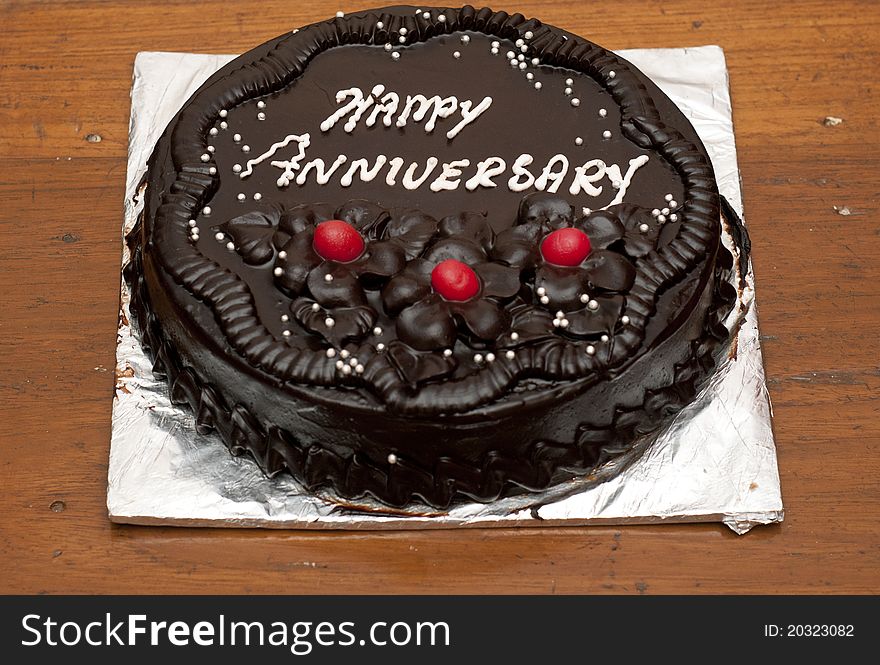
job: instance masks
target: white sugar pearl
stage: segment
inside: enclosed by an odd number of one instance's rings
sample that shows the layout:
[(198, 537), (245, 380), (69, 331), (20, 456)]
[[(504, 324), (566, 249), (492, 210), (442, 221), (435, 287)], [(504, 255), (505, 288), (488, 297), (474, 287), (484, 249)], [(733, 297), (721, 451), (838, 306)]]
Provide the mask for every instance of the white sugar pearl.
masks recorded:
[(273, 274), (276, 276), (281, 276), (283, 273), (283, 271), (281, 267), (276, 267), (275, 269), (274, 267)]
[(313, 303), (311, 306), (311, 310), (314, 312), (318, 312), (320, 309), (320, 305), (317, 303)]
[(519, 334), (516, 332), (511, 332), (510, 336), (511, 340), (516, 341), (519, 339)]
[(335, 321), (332, 317), (327, 317), (324, 322), (326, 326), (326, 327), (330, 328), (334, 326), (335, 325)]
[(258, 193), (254, 193), (253, 198), (256, 202), (257, 201), (261, 200), (262, 196), (261, 193), (257, 192)]
[(288, 322), (290, 318), (289, 315), (285, 314), (283, 314), (280, 318), (281, 321), (284, 322)]
[(508, 59), (514, 59), (516, 56), (516, 54), (512, 51), (508, 51), (506, 55)]
[(333, 281), (333, 276), (330, 274), (326, 274), (324, 277), (325, 282), (329, 282), (328, 283)]
[(662, 223), (666, 221), (667, 219), (667, 217), (665, 215), (661, 214), (657, 216), (657, 221)]
[(209, 145), (207, 148), (208, 152), (212, 154), (215, 152), (215, 148), (213, 145)]
[(494, 362), (495, 358), (495, 357), (494, 353), (489, 352), (491, 353), (486, 354), (485, 358), (487, 362)]
[(402, 35), (398, 38), (398, 42), (401, 44), (405, 44), (406, 42), (406, 37)]
[(342, 360), (338, 360), (337, 362), (336, 360), (335, 366), (337, 370), (342, 370), (345, 365), (345, 364)]
[(571, 106), (576, 107), (580, 106), (580, 102), (579, 98), (573, 98), (570, 100)]
[(652, 216), (656, 217), (660, 215), (660, 210), (655, 208), (651, 212)]
[(291, 331), (289, 330), (285, 330), (282, 332), (283, 336), (287, 337), (291, 336)]
[(423, 19), (427, 20), (430, 19), (430, 12), (426, 11), (422, 14)]
[(246, 153), (250, 152), (250, 146), (248, 145), (243, 145), (241, 148), (242, 152)]
[(449, 358), (447, 357), (451, 357), (453, 353), (452, 349), (448, 349), (448, 348), (443, 351), (443, 356)]
[(360, 374), (362, 374), (365, 370), (364, 365), (360, 364), (356, 364), (354, 368), (355, 373)]
[(540, 299), (540, 303), (543, 304), (549, 304), (550, 300), (548, 296), (542, 296)]
[(401, 27), (398, 31), (400, 35), (406, 35), (408, 31), (406, 27)]
[(210, 161), (211, 157), (209, 153), (203, 153), (200, 158), (202, 162), (206, 162)]
[(645, 223), (643, 223), (639, 225), (639, 231), (643, 233), (647, 233), (649, 230), (649, 225)]
[(564, 94), (567, 96), (572, 94), (573, 91), (572, 88), (568, 87), (567, 86), (564, 90)]
[(350, 352), (347, 350), (344, 349), (340, 351), (340, 356), (344, 359), (348, 358), (350, 356)]
[(348, 365), (344, 365), (341, 370), (344, 375), (350, 375), (352, 370), (352, 368)]
[(664, 198), (665, 198), (666, 201), (672, 201), (673, 199), (673, 194), (669, 193), (667, 193)]
[(511, 350), (507, 350), (509, 351), (506, 351), (505, 356), (508, 360), (512, 360), (515, 356), (515, 352)]
[(393, 47), (392, 44), (388, 43), (386, 44), (385, 44), (383, 48), (387, 51), (391, 51)]
[(465, 45), (469, 44), (470, 40), (470, 36), (466, 35), (463, 35), (460, 40), (462, 44), (466, 44)]
[(352, 357), (349, 361), (350, 366), (354, 367), (358, 365), (359, 363), (358, 359), (356, 357)]
[(608, 76), (610, 78), (615, 78), (616, 74), (616, 72), (612, 70), (613, 71), (609, 71)]
[(673, 213), (669, 217), (669, 221), (670, 221), (674, 222), (678, 220), (678, 215)]
[(519, 65), (519, 69), (524, 70), (526, 69), (528, 65), (524, 62), (520, 62)]
[(598, 310), (599, 306), (598, 300), (590, 299), (587, 304), (587, 308), (592, 311)]
[(498, 55), (499, 51), (499, 49), (497, 48), (491, 48), (490, 51), (492, 55)]
[(454, 53), (453, 51), (453, 57), (457, 59), (460, 58), (461, 54), (459, 51), (455, 51)]
[(668, 207), (664, 207), (666, 208), (661, 209), (661, 214), (666, 215), (667, 215), (670, 213), (670, 209)]
[(384, 24), (382, 21), (378, 21), (376, 24), (376, 28), (381, 30), (382, 29), (384, 28)]
[(227, 242), (226, 247), (229, 251), (234, 251), (235, 249), (235, 247), (234, 242), (230, 241), (231, 242)]
[(536, 290), (537, 295), (542, 296), (546, 294), (546, 289), (543, 287), (538, 287)]
[(677, 203), (675, 200), (670, 200), (669, 203), (669, 207), (672, 209), (676, 208), (678, 204)]
[(625, 316), (621, 317), (621, 322), (623, 325), (627, 325), (630, 323), (630, 319), (628, 316), (624, 315)]
[(242, 171), (242, 167), (240, 164), (237, 164), (233, 165), (232, 169), (234, 173), (239, 173)]
[(237, 196), (238, 201), (243, 202), (246, 200), (247, 196), (243, 193), (239, 193)]
[(392, 59), (397, 60), (399, 60), (400, 56), (400, 53), (398, 52), (393, 52), (392, 55)]
[(588, 294), (582, 294), (579, 299), (581, 303), (585, 303), (584, 304), (588, 303), (590, 299)]
[(568, 78), (565, 80), (565, 84), (568, 86), (572, 86), (574, 82), (572, 78)]
[(533, 80), (534, 78), (534, 74), (530, 72), (529, 71), (526, 75), (527, 80)]
[(607, 115), (607, 110), (603, 108), (600, 108), (598, 112), (598, 115), (601, 117), (606, 117)]
[(580, 146), (583, 144), (583, 140), (582, 137), (576, 137), (574, 142), (575, 142), (576, 145)]
[(258, 120), (265, 120), (266, 116), (266, 114), (262, 112), (259, 112), (257, 115)]
[(228, 111), (224, 109), (219, 111), (219, 117), (224, 118), (226, 118), (228, 114)]
[(216, 167), (213, 167), (213, 166), (209, 168), (209, 174), (212, 175), (216, 175), (217, 171)]
[(520, 62), (524, 62), (525, 60), (525, 56), (521, 54), (517, 56), (517, 60)]
[(266, 103), (263, 101), (258, 101), (257, 104), (257, 108), (262, 109), (266, 107)]
[(214, 136), (218, 135), (219, 131), (216, 127), (214, 127), (209, 130), (209, 134), (212, 136)]
[(327, 358), (331, 358), (335, 357), (336, 353), (336, 349), (330, 348), (326, 350), (326, 356)]
[(376, 347), (377, 351), (381, 352), (382, 351), (385, 349), (385, 345), (384, 343), (380, 343), (376, 345)]
[(378, 336), (382, 334), (383, 333), (383, 329), (382, 328), (377, 326), (373, 328), (372, 333), (373, 331), (373, 335)]
[(540, 63), (540, 59), (536, 57), (531, 59), (531, 64), (534, 66), (538, 66)]
[(393, 465), (397, 464), (398, 460), (397, 456), (395, 454), (391, 453), (387, 456), (387, 459), (388, 463)]
[(566, 319), (564, 318), (560, 320), (559, 325), (560, 327), (564, 328), (568, 327), (570, 322)]
[(556, 312), (556, 317), (560, 319), (564, 318), (564, 312), (560, 310)]
[(197, 242), (199, 239), (199, 235), (194, 233), (191, 237), (191, 238), (193, 242)]
[(192, 219), (188, 221), (188, 225), (191, 227), (195, 227), (197, 223), (195, 219)]
[(609, 337), (607, 334), (603, 334), (600, 338), (600, 341), (604, 343), (606, 343), (609, 341)]
[(278, 252), (278, 258), (283, 260), (287, 258), (287, 252), (283, 250), (282, 250)]
[(539, 81), (538, 81), (534, 83), (534, 86), (536, 90), (540, 90), (542, 87), (542, 83)]
[(223, 241), (225, 238), (225, 234), (221, 232), (217, 232), (216, 234), (215, 232), (215, 239), (218, 241)]
[(491, 47), (494, 48), (499, 48), (500, 46), (500, 42), (498, 41), (492, 41), (491, 43)]
[(524, 40), (520, 38), (515, 41), (515, 46), (519, 47), (523, 45), (524, 44)]
[(588, 355), (594, 355), (596, 351), (595, 347), (592, 345), (588, 345), (585, 350)]
[(527, 31), (524, 33), (524, 37), (527, 41), (528, 40), (532, 39), (534, 35), (532, 31)]
[(474, 362), (478, 363), (482, 363), (483, 362), (483, 358), (482, 354), (477, 353), (473, 357)]
[(337, 18), (341, 18), (345, 15), (343, 11), (338, 11), (336, 12), (336, 16)]
[(220, 129), (224, 129), (223, 130), (227, 129), (228, 125), (228, 123), (224, 121), (221, 121), (219, 125)]
[(612, 135), (610, 131), (609, 130), (605, 130), (602, 135), (604, 139), (610, 139)]
[(447, 20), (445, 15), (441, 14), (442, 15), (439, 15), (437, 20), (442, 23), (445, 23), (446, 21)]
[(515, 59), (511, 59), (509, 62), (510, 66), (515, 68), (519, 66), (520, 63)]
[(212, 211), (210, 206), (205, 206), (202, 211), (204, 215), (210, 215)]

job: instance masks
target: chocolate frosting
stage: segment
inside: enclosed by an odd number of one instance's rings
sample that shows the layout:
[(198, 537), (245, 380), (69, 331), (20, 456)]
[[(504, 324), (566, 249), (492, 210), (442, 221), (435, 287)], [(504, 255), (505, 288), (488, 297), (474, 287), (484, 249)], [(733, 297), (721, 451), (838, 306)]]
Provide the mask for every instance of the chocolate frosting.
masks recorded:
[[(133, 236), (135, 305), (160, 366), (170, 374), (176, 397), (193, 405), (201, 427), (216, 427), (233, 451), (249, 450), (269, 474), (285, 468), (312, 487), (329, 484), (345, 497), (370, 493), (395, 506), (417, 497), (444, 506), (462, 494), (489, 501), (514, 483), (536, 489), (557, 479), (559, 467), (587, 469), (646, 428), (652, 417), (680, 407), (711, 368), (711, 351), (722, 337), (717, 326), (732, 299), (721, 284), (719, 202), (711, 166), (690, 125), (661, 93), (625, 60), (585, 40), (519, 14), (481, 10), (394, 7), (331, 19), (277, 38), (236, 59), (208, 80), (171, 122), (150, 160), (144, 221)], [(561, 191), (510, 190), (505, 172), (494, 187), (465, 188), (466, 173), (455, 190), (390, 186), (391, 177), (343, 179), (341, 169), (324, 183), (305, 159), (284, 172), (298, 146), (327, 167), (344, 154), (372, 165), (377, 155), (398, 155), (419, 174), (430, 155), (447, 164), (498, 156), (511, 165), (520, 152), (533, 155), (535, 176), (558, 155), (569, 155), (573, 164), (601, 158), (603, 164), (643, 164), (628, 183), (605, 181), (605, 197), (568, 192), (569, 174)], [(432, 132), (420, 124), (367, 126), (368, 113), (352, 128), (321, 125), (340, 105), (334, 93), (356, 86), (367, 93), (380, 83), (404, 95), (454, 95), (457, 100), (493, 99), (490, 108), (450, 140), (444, 133), (456, 119), (439, 117)], [(449, 258), (468, 265), (480, 281), (476, 295), (465, 301), (447, 300), (431, 287), (432, 269)], [(364, 248), (355, 259), (343, 262), (322, 257), (314, 237), (326, 220), (341, 220), (357, 231)], [(578, 228), (590, 238), (590, 254), (576, 266), (556, 266), (541, 254), (541, 240), (563, 228)], [(593, 419), (575, 416), (579, 404), (590, 405)]]

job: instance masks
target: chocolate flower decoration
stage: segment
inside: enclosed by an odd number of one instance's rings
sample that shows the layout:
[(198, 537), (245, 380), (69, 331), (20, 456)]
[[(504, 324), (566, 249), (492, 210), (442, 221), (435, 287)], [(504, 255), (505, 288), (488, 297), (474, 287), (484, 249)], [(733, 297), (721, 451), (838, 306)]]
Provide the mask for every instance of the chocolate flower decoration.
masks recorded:
[(420, 253), (436, 233), (437, 223), (433, 218), (414, 210), (390, 211), (369, 202), (353, 200), (338, 208), (323, 204), (304, 204), (285, 211), (275, 207), (268, 212), (251, 212), (228, 222), (220, 228), (233, 239), (236, 250), (249, 265), (260, 265), (275, 259), (271, 266), (276, 286), (295, 299), (290, 308), (294, 318), (309, 331), (320, 335), (336, 346), (365, 335), (372, 328), (378, 313), (368, 304), (366, 291), (380, 288), (390, 277), (403, 269), (407, 261)]
[(382, 291), (382, 299), (387, 313), (397, 319), (397, 337), (411, 348), (421, 351), (430, 351), (452, 347), (460, 333), (473, 345), (494, 341), (508, 328), (509, 316), (500, 304), (516, 295), (520, 288), (519, 271), (490, 260), (488, 255), (494, 236), (484, 217), (473, 212), (443, 218), (439, 226), (439, 238), (424, 254), (422, 258), (410, 261), (402, 272), (391, 279)]

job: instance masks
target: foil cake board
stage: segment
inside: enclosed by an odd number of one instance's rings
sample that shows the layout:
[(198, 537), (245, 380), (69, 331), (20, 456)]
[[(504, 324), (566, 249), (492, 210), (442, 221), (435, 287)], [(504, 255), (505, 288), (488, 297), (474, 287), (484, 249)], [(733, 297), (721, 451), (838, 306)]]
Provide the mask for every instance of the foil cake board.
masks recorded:
[[(234, 458), (217, 436), (196, 434), (192, 412), (170, 403), (166, 380), (155, 377), (128, 312), (129, 292), (123, 279), (109, 466), (107, 504), (112, 522), (154, 525), (320, 529), (407, 529), (518, 526), (608, 525), (645, 523), (722, 522), (741, 535), (757, 525), (783, 521), (783, 508), (754, 296), (754, 276), (750, 266), (740, 289), (740, 308), (730, 316), (729, 327), (739, 329), (727, 358), (697, 399), (679, 414), (663, 432), (592, 474), (537, 494), (526, 494), (486, 504), (466, 503), (444, 512), (418, 506), (399, 511), (368, 500), (345, 504), (324, 495), (309, 493), (287, 474), (267, 479), (250, 458)], [(719, 46), (697, 48), (626, 50), (619, 53), (650, 77), (684, 111), (704, 142), (716, 172), (720, 192), (742, 217), (742, 203), (725, 58)], [(153, 146), (177, 110), (209, 76), (236, 56), (146, 52), (137, 54), (134, 70), (123, 236), (133, 227), (139, 212), (138, 187)], [(128, 250), (123, 241), (123, 266), (128, 262)]]

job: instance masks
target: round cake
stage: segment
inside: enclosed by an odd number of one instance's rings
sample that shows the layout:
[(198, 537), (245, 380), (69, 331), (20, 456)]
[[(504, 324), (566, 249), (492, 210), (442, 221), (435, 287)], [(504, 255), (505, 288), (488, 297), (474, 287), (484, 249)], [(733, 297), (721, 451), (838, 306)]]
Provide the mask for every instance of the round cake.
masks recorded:
[(159, 139), (148, 165), (143, 217), (130, 236), (132, 307), (157, 368), (168, 376), (173, 401), (191, 406), (200, 432), (216, 431), (234, 454), (250, 453), (267, 475), (288, 471), (306, 487), (348, 499), (369, 496), (394, 507), (418, 501), (442, 508), (463, 500), (489, 501), (517, 492), (538, 490), (594, 470), (692, 401), (728, 332), (721, 324), (736, 298), (729, 281), (732, 259), (722, 245), (718, 192), (709, 158), (689, 122), (659, 89), (624, 59), (584, 39), (520, 14), (465, 8), (392, 7), (344, 15), (284, 34), (242, 55), (217, 72), (187, 101)]

